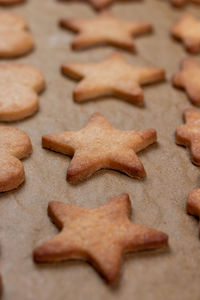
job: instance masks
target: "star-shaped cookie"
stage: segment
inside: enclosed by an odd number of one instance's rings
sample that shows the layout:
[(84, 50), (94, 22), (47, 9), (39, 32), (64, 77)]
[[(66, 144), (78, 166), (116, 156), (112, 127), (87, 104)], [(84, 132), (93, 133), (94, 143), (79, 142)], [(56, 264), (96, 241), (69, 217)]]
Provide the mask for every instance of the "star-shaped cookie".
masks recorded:
[(50, 262), (74, 259), (88, 260), (100, 273), (104, 277), (108, 283), (115, 283), (119, 277), (122, 261), (122, 255), (128, 252), (166, 247), (168, 244), (168, 237), (165, 233), (146, 227), (135, 224), (130, 221), (131, 207), (131, 203), (128, 194), (122, 194), (112, 199), (98, 209), (89, 209), (53, 201), (49, 203), (48, 212), (52, 220), (61, 231), (60, 233), (45, 243), (34, 250), (33, 257), (36, 262)]
[[(200, 189), (196, 189), (189, 193), (188, 199), (187, 202), (187, 213), (197, 217), (200, 219)], [(200, 233), (200, 223), (199, 225), (199, 235)]]
[(191, 154), (191, 158), (194, 164), (200, 166), (200, 112), (193, 109), (186, 109), (184, 112), (184, 119), (186, 123), (186, 124), (179, 126), (176, 131), (176, 142), (178, 145), (182, 145), (190, 148)]
[(191, 3), (189, 2), (196, 4), (200, 4), (200, 0), (169, 0), (172, 5), (176, 7), (181, 7), (188, 3)]
[(173, 84), (175, 87), (185, 89), (186, 93), (187, 93), (189, 98), (194, 105), (200, 105), (200, 66), (198, 62), (194, 59), (190, 58), (187, 58), (182, 61), (181, 66), (181, 71), (175, 74), (173, 78)]
[(131, 177), (139, 179), (143, 178), (146, 174), (143, 166), (136, 153), (144, 149), (156, 141), (157, 139), (156, 131), (154, 129), (138, 130), (124, 131), (114, 128), (106, 118), (101, 113), (96, 113), (91, 116), (86, 127), (76, 132), (65, 132), (46, 135), (42, 137), (42, 143), (43, 147), (66, 155), (73, 156), (73, 158), (68, 168), (67, 175), (67, 180), (71, 183), (76, 183), (89, 177), (97, 171), (101, 169), (111, 169), (120, 171)]
[(185, 13), (180, 19), (172, 28), (171, 32), (174, 37), (182, 41), (187, 51), (191, 53), (199, 53), (200, 51), (200, 20), (197, 18), (188, 13)]
[(4, 126), (0, 126), (0, 192), (4, 192), (12, 190), (16, 188), (23, 183), (24, 179), (24, 169), (23, 165), (20, 160), (28, 156), (32, 151), (32, 147), (30, 139), (24, 131), (15, 128)]
[(113, 95), (138, 105), (143, 105), (143, 92), (140, 85), (144, 85), (157, 82), (165, 79), (165, 72), (163, 69), (147, 67), (137, 67), (129, 65), (122, 54), (118, 53), (114, 53), (103, 61), (98, 63), (67, 63), (62, 66), (62, 73), (68, 76), (81, 81), (74, 90), (74, 100), (78, 102), (86, 101), (97, 97)]
[[(100, 10), (104, 9), (112, 4), (112, 3), (119, 2), (120, 0), (82, 0), (80, 1), (87, 2), (93, 6), (96, 10)], [(75, 2), (78, 0), (59, 0), (57, 1), (64, 2)], [(120, 1), (123, 2), (128, 2), (128, 0), (122, 0)], [(133, 1), (137, 1), (135, 0), (130, 0)]]
[(34, 45), (33, 39), (30, 33), (27, 29), (27, 24), (25, 20), (19, 16), (15, 14), (8, 12), (0, 11), (0, 57), (3, 58), (11, 58), (23, 55), (29, 52), (33, 49)]
[(72, 47), (74, 50), (78, 50), (87, 48), (91, 46), (106, 44), (113, 46), (119, 47), (129, 51), (135, 51), (135, 45), (133, 36), (139, 35), (151, 32), (152, 28), (151, 24), (147, 23), (139, 23), (127, 21), (123, 21), (115, 17), (109, 12), (103, 12), (96, 17), (92, 19), (63, 19), (60, 23), (63, 28), (66, 28), (78, 34), (76, 38), (72, 41)]
[(44, 78), (42, 74), (39, 70), (34, 67), (30, 65), (19, 64), (9, 63), (11, 64), (0, 65), (0, 121), (15, 121), (20, 120), (32, 115), (37, 111), (38, 107), (38, 94), (44, 90), (45, 86), (45, 82)]

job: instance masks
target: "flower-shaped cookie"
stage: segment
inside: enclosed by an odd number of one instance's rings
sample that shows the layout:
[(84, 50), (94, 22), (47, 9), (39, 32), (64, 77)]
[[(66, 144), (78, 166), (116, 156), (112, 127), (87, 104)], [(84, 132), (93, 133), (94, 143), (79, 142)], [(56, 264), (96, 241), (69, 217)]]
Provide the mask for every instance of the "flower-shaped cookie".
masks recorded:
[(45, 85), (43, 76), (39, 70), (32, 66), (27, 65), (15, 64), (8, 64), (4, 65), (0, 65), (0, 121), (14, 121), (22, 119), (31, 115), (37, 111), (38, 105), (38, 93), (44, 89)]
[(27, 24), (25, 20), (16, 14), (5, 12), (1, 10), (0, 13), (0, 58), (7, 58), (20, 56), (25, 54), (29, 52), (33, 49), (34, 45), (33, 39), (30, 33), (27, 29)]
[(23, 165), (20, 160), (21, 159), (27, 157), (32, 151), (32, 147), (30, 139), (24, 131), (18, 129), (5, 126), (0, 126), (0, 192), (8, 191), (16, 188), (23, 183), (24, 179), (24, 169)]

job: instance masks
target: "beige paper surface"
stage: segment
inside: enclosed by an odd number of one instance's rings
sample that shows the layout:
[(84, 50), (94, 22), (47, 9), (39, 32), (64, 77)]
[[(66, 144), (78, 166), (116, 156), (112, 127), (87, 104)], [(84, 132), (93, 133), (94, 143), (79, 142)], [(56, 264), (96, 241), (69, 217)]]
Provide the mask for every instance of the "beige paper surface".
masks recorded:
[[(140, 108), (118, 99), (107, 98), (89, 102), (81, 105), (73, 102), (72, 91), (76, 83), (62, 76), (59, 71), (61, 63), (75, 61), (89, 62), (99, 61), (113, 52), (113, 47), (100, 47), (80, 52), (72, 52), (69, 46), (74, 34), (60, 29), (57, 24), (60, 17), (92, 17), (96, 14), (89, 5), (81, 3), (67, 4), (49, 0), (30, 0), (26, 4), (7, 9), (19, 13), (28, 20), (36, 43), (36, 50), (29, 55), (15, 61), (34, 64), (44, 73), (48, 87), (40, 97), (40, 110), (35, 116), (11, 125), (24, 130), (30, 135), (33, 145), (33, 154), (24, 163), (26, 174), (26, 181), (18, 190), (0, 195), (0, 241), (1, 245), (0, 268), (3, 279), (4, 290), (2, 299), (9, 300), (74, 300), (99, 299), (110, 300), (114, 299), (157, 300), (163, 299), (170, 300), (200, 300), (200, 242), (198, 236), (198, 221), (185, 213), (185, 204), (189, 190), (200, 187), (200, 169), (191, 163), (187, 149), (175, 145), (174, 133), (177, 126), (182, 125), (182, 114), (184, 109), (191, 106), (184, 92), (176, 90), (171, 86), (170, 80), (173, 73), (179, 69), (180, 60), (187, 55), (181, 44), (171, 39), (169, 32), (171, 26), (185, 9), (200, 17), (200, 7), (190, 5), (182, 10), (173, 9), (165, 0), (147, 0), (112, 6), (111, 11), (125, 20), (133, 20), (151, 22), (155, 29), (154, 34), (137, 38), (137, 55), (122, 51), (129, 62), (133, 64), (163, 67), (167, 72), (168, 82), (150, 86), (145, 88), (145, 108)], [(168, 250), (143, 252), (127, 256), (124, 263), (118, 288), (110, 288), (89, 264), (82, 262), (72, 262), (44, 265), (36, 265), (32, 260), (32, 250), (41, 243), (59, 232), (47, 216), (47, 206), (49, 201), (54, 200), (92, 208), (102, 205), (110, 198), (124, 192), (130, 193), (133, 209), (132, 221), (169, 233), (169, 242), (170, 246)], [(82, 184), (74, 186), (67, 183), (65, 179), (69, 158), (41, 148), (41, 135), (49, 133), (70, 130), (77, 130), (83, 127), (92, 113), (99, 111), (119, 129), (130, 129), (155, 128), (158, 133), (158, 144), (150, 147), (139, 154), (147, 172), (147, 178), (141, 182), (114, 171), (101, 171)]]

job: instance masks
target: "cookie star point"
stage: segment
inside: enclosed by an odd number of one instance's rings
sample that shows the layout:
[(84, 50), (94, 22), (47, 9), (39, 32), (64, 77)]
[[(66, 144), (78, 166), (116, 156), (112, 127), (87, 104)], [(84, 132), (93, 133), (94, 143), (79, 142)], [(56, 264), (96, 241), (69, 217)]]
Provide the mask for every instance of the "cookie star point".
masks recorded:
[[(186, 208), (187, 213), (194, 216), (198, 217), (200, 220), (200, 189), (196, 189), (192, 191), (191, 191), (188, 196)], [(199, 237), (200, 235), (200, 222), (199, 224)]]
[(191, 159), (194, 164), (198, 166), (200, 166), (200, 112), (194, 109), (186, 109), (184, 112), (184, 116), (185, 124), (178, 127), (176, 131), (176, 142), (178, 145), (182, 145), (189, 148), (191, 153)]
[(186, 58), (182, 60), (181, 65), (181, 71), (177, 72), (173, 77), (172, 82), (174, 86), (174, 87), (178, 88), (183, 89), (185, 90), (192, 104), (199, 106), (200, 106), (200, 66), (198, 62), (195, 59), (191, 58)]
[[(95, 9), (99, 11), (104, 9), (111, 5), (111, 4), (116, 2), (119, 0), (82, 0), (83, 2), (87, 2), (91, 4), (94, 8)], [(75, 0), (59, 0), (57, 1), (64, 2), (72, 2)], [(137, 0), (133, 0), (131, 1), (135, 1)]]
[(62, 19), (60, 22), (61, 27), (72, 31), (78, 34), (72, 43), (72, 49), (79, 50), (87, 48), (92, 46), (105, 44), (122, 48), (131, 52), (135, 50), (134, 36), (145, 34), (152, 32), (152, 25), (148, 23), (143, 23), (127, 21), (120, 20), (108, 12), (101, 12), (97, 17), (90, 19)]
[[(131, 203), (128, 194), (122, 194), (112, 199), (99, 208), (93, 209), (88, 209), (58, 202), (51, 202), (49, 205), (50, 216), (57, 226), (61, 229), (60, 233), (34, 250), (33, 257), (36, 262), (51, 262), (72, 259), (82, 259), (91, 262), (101, 275), (106, 279), (108, 283), (115, 283), (119, 277), (122, 263), (122, 256), (124, 253), (141, 250), (160, 248), (168, 246), (168, 236), (164, 233), (147, 227), (134, 224), (130, 221), (131, 207)], [(58, 224), (62, 223), (62, 227)]]
[(194, 54), (195, 53), (199, 53), (200, 51), (200, 20), (192, 15), (188, 13), (184, 13), (180, 18), (176, 24), (172, 27), (171, 32), (174, 37), (179, 40), (182, 41), (187, 51)]
[(144, 67), (136, 67), (128, 64), (121, 53), (116, 52), (101, 62), (93, 63), (72, 63), (64, 64), (61, 68), (63, 74), (77, 80), (81, 80), (75, 88), (73, 93), (75, 102), (83, 102), (104, 96), (109, 96), (109, 95), (118, 97), (135, 104), (142, 106), (144, 101), (143, 90), (142, 92), (141, 86), (154, 83), (165, 80), (165, 72), (162, 68)]
[(68, 168), (67, 175), (67, 180), (71, 183), (76, 183), (89, 177), (97, 171), (101, 169), (111, 169), (120, 171), (131, 177), (139, 179), (143, 178), (146, 174), (143, 165), (137, 156), (136, 153), (147, 147), (156, 141), (157, 139), (156, 131), (153, 129), (125, 131), (119, 130), (113, 127), (110, 122), (99, 113), (95, 113), (90, 118), (86, 127), (76, 132), (65, 132), (45, 135), (42, 139), (42, 147), (71, 156), (73, 156), (72, 160)]

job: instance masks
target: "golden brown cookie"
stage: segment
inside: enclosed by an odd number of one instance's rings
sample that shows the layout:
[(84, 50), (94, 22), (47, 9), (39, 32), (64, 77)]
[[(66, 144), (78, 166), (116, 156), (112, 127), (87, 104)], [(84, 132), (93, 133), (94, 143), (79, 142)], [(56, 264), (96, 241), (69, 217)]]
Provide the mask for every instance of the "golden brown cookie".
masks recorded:
[[(187, 202), (187, 213), (197, 217), (200, 218), (200, 189), (196, 189), (189, 193), (188, 199)], [(199, 227), (199, 235), (200, 233), (200, 225)]]
[(146, 67), (135, 67), (128, 64), (122, 54), (118, 53), (115, 53), (99, 63), (70, 63), (62, 65), (62, 72), (68, 76), (78, 80), (82, 79), (81, 81), (74, 90), (74, 101), (81, 102), (102, 96), (107, 96), (112, 95), (126, 100), (132, 103), (139, 105), (143, 105), (143, 92), (140, 86), (160, 81), (165, 79), (165, 71), (162, 69)]
[(171, 32), (174, 37), (182, 41), (187, 51), (191, 53), (199, 53), (200, 51), (200, 20), (197, 18), (186, 12), (172, 28)]
[(89, 209), (54, 201), (50, 202), (48, 208), (48, 212), (52, 220), (61, 231), (60, 233), (42, 245), (35, 249), (33, 255), (35, 262), (52, 262), (73, 259), (88, 260), (100, 273), (104, 277), (108, 283), (115, 283), (119, 277), (122, 263), (122, 255), (128, 252), (166, 247), (168, 244), (168, 237), (165, 233), (146, 227), (135, 224), (130, 221), (131, 209), (131, 203), (128, 194), (122, 194), (112, 199), (98, 209)]
[(193, 109), (186, 109), (184, 112), (184, 119), (186, 123), (186, 124), (179, 126), (176, 131), (176, 142), (178, 145), (182, 145), (188, 147), (190, 147), (189, 148), (191, 152), (191, 158), (193, 163), (199, 166), (200, 166), (200, 112)]
[(169, 1), (173, 6), (177, 7), (181, 7), (188, 3), (191, 3), (189, 2), (196, 4), (200, 4), (200, 0), (169, 0)]
[(32, 147), (30, 139), (24, 131), (14, 128), (4, 126), (0, 126), (0, 192), (10, 191), (16, 188), (23, 183), (24, 179), (24, 169), (23, 165), (20, 160), (28, 156), (32, 151)]
[(185, 5), (188, 1), (189, 0), (169, 0), (169, 1), (173, 6), (177, 7), (181, 7)]
[(72, 43), (72, 47), (74, 50), (78, 50), (98, 45), (106, 44), (122, 48), (131, 51), (135, 51), (135, 45), (133, 37), (139, 35), (151, 32), (152, 28), (151, 24), (147, 23), (138, 23), (127, 21), (123, 21), (115, 17), (109, 12), (103, 12), (96, 17), (92, 19), (64, 19), (60, 21), (61, 26), (70, 30), (78, 34)]
[(0, 14), (0, 58), (11, 58), (23, 55), (29, 52), (33, 49), (34, 45), (33, 39), (30, 33), (27, 29), (27, 24), (25, 20), (19, 16), (15, 14), (8, 12), (2, 11), (1, 9)]
[(187, 93), (189, 98), (194, 105), (200, 105), (200, 66), (198, 62), (194, 59), (190, 58), (187, 58), (182, 61), (181, 66), (181, 71), (175, 74), (173, 78), (173, 84), (175, 87), (185, 89), (186, 93)]
[(155, 142), (157, 139), (156, 131), (154, 129), (140, 130), (124, 131), (114, 128), (104, 116), (99, 113), (95, 113), (91, 117), (86, 127), (76, 132), (65, 132), (45, 135), (42, 139), (42, 143), (43, 147), (48, 149), (68, 155), (73, 157), (67, 172), (67, 180), (71, 183), (76, 183), (89, 177), (97, 171), (101, 169), (111, 169), (120, 171), (130, 176), (138, 179), (143, 178), (146, 174), (143, 166), (136, 154), (138, 152)]
[(13, 121), (20, 120), (26, 117), (30, 116), (36, 112), (38, 108), (38, 94), (44, 89), (45, 85), (44, 77), (39, 70), (34, 67), (29, 65), (15, 64), (6, 64), (4, 65), (0, 65), (0, 121)]
[(0, 296), (1, 298), (3, 288), (2, 277), (0, 274)]
[(200, 4), (200, 0), (169, 0), (173, 6), (177, 7), (181, 7), (188, 3)]
[[(120, 1), (120, 0), (80, 0), (83, 2), (87, 2), (93, 6), (96, 10), (100, 10), (104, 9), (109, 6), (113, 3), (118, 2), (116, 1)], [(64, 2), (75, 2), (78, 0), (59, 0), (57, 1)], [(135, 1), (137, 0), (121, 0), (121, 3), (122, 2)]]
[(27, 0), (0, 0), (0, 5), (6, 5), (4, 6), (10, 5), (22, 3), (26, 1)]

